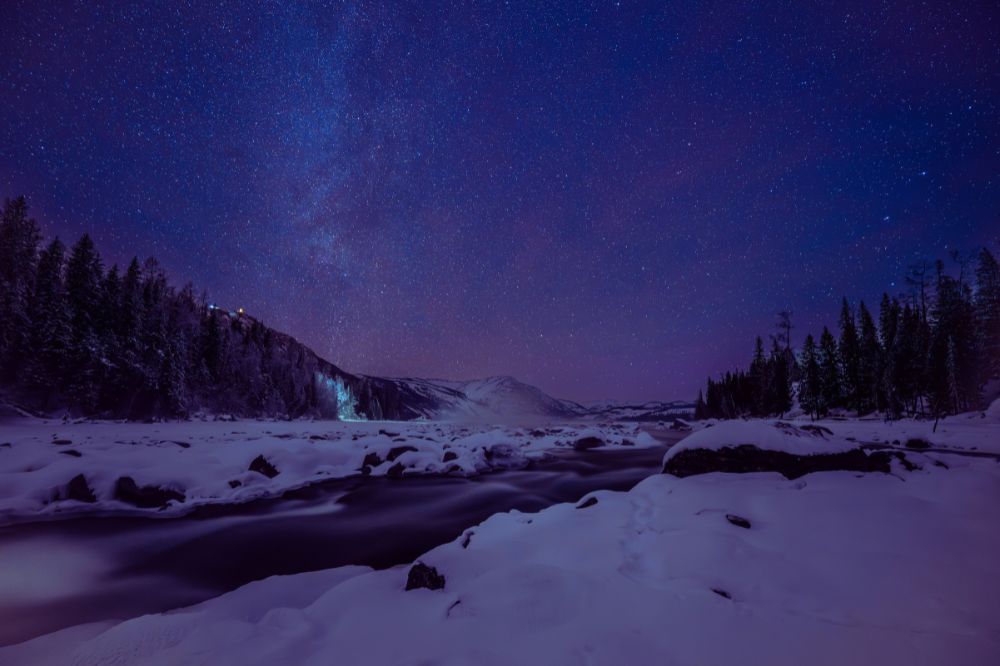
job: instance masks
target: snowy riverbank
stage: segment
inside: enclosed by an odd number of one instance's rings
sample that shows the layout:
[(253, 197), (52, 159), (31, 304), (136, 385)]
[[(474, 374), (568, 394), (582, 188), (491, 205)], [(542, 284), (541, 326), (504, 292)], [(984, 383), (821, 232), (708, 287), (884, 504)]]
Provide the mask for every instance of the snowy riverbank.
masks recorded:
[(496, 469), (519, 468), (555, 449), (578, 447), (654, 446), (657, 441), (633, 425), (562, 424), (522, 428), (435, 422), (237, 421), (197, 421), (142, 424), (101, 422), (62, 423), (18, 419), (0, 424), (0, 523), (27, 517), (48, 517), (98, 512), (134, 512), (177, 515), (204, 504), (238, 503), (271, 496), (312, 483), (361, 473), (375, 475), (451, 474), (472, 475)]
[[(410, 566), (380, 571), (350, 567), (261, 581), (200, 605), (175, 612), (74, 628), (0, 651), (0, 659), (16, 663), (268, 664), (272, 663), (609, 664), (986, 664), (1000, 661), (1000, 535), (995, 526), (1000, 497), (1000, 465), (995, 460), (945, 453), (909, 453), (914, 470), (893, 462), (892, 473), (819, 472), (790, 481), (775, 473), (708, 474), (679, 478), (657, 473), (627, 493), (595, 492), (576, 504), (560, 504), (535, 514), (503, 513), (467, 530), (459, 539), (429, 551), (419, 559), (443, 578), (423, 577), (434, 589), (406, 589)], [(784, 440), (766, 424), (735, 425), (692, 439), (708, 450), (747, 444), (808, 455), (808, 441)], [(835, 432), (815, 434), (818, 452), (850, 450), (850, 440)]]

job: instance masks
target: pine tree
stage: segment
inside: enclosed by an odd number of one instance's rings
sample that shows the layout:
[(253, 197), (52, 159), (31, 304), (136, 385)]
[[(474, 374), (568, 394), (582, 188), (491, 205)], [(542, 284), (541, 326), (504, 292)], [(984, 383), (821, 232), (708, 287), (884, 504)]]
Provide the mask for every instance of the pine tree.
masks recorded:
[(0, 225), (0, 379), (13, 379), (30, 353), (30, 326), (29, 303), (34, 288), (38, 246), (41, 238), (38, 226), (34, 219), (27, 217), (28, 206), (23, 196), (13, 200), (6, 200)]
[(859, 413), (866, 413), (881, 407), (885, 401), (879, 390), (880, 384), (879, 380), (882, 351), (877, 330), (872, 316), (862, 300), (859, 305), (859, 315), (858, 320), (860, 329), (858, 375), (859, 379), (858, 388), (858, 397)]
[(77, 406), (85, 413), (92, 413), (97, 403), (102, 372), (103, 355), (96, 327), (101, 295), (102, 268), (100, 257), (89, 235), (85, 235), (73, 246), (66, 268), (66, 289), (72, 332), (72, 348), (70, 356), (69, 385), (70, 394)]
[(840, 324), (841, 332), (838, 350), (841, 364), (841, 374), (843, 389), (844, 407), (858, 411), (863, 410), (862, 399), (861, 355), (860, 344), (854, 317), (846, 298), (844, 298), (840, 318)]
[(801, 408), (815, 419), (826, 413), (823, 391), (823, 385), (818, 351), (813, 337), (810, 333), (805, 339), (802, 349), (800, 363), (802, 374), (799, 385), (799, 400)]
[(769, 413), (768, 397), (770, 384), (769, 365), (765, 356), (762, 338), (757, 336), (755, 342), (755, 351), (750, 367), (750, 373), (753, 399), (752, 414), (756, 416), (765, 416)]
[(879, 334), (881, 342), (881, 355), (879, 360), (878, 379), (878, 393), (880, 400), (878, 408), (893, 418), (898, 418), (901, 414), (902, 407), (894, 380), (895, 374), (894, 366), (900, 325), (900, 307), (898, 302), (884, 293), (880, 304), (879, 321)]
[(1000, 266), (989, 249), (983, 248), (979, 254), (976, 270), (975, 312), (977, 333), (976, 335), (981, 361), (979, 365), (980, 370), (978, 379), (980, 384), (984, 384), (989, 380), (1000, 376)]
[(767, 412), (783, 415), (792, 407), (791, 392), (791, 384), (788, 365), (785, 354), (785, 349), (774, 339), (770, 357), (768, 361), (769, 370), (768, 375), (769, 379), (767, 401)]
[(841, 374), (840, 370), (841, 366), (837, 344), (832, 334), (827, 327), (824, 327), (820, 340), (818, 360), (820, 366), (822, 399), (825, 409), (829, 410), (843, 405)]
[(44, 409), (65, 396), (64, 384), (69, 363), (72, 338), (70, 317), (63, 279), (65, 256), (65, 247), (57, 237), (50, 242), (39, 258), (36, 280), (30, 306), (31, 330), (31, 352), (27, 361), (27, 366), (20, 383), (29, 394), (35, 396), (34, 402)]
[(703, 420), (709, 418), (707, 406), (703, 395), (703, 391), (699, 390), (695, 404), (694, 417), (697, 420)]

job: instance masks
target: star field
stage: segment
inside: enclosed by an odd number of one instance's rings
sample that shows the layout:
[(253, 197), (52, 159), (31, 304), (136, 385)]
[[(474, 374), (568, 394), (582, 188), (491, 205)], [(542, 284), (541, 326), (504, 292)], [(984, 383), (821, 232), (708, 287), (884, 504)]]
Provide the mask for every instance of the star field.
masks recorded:
[(244, 308), (273, 327), (288, 331), (346, 370), (370, 374), (468, 378), (509, 373), (567, 399), (665, 399), (692, 396), (706, 377), (747, 361), (755, 334), (772, 330), (775, 311), (794, 310), (797, 338), (834, 322), (841, 296), (875, 303), (882, 292), (899, 293), (908, 264), (1000, 242), (1000, 11), (994, 3), (842, 3), (813, 7), (798, 3), (536, 3), (154, 2), (6, 2), (0, 29), (0, 196), (26, 195), (43, 228), (68, 240), (90, 231), (109, 263), (156, 255), (177, 284), (190, 280), (217, 302)]

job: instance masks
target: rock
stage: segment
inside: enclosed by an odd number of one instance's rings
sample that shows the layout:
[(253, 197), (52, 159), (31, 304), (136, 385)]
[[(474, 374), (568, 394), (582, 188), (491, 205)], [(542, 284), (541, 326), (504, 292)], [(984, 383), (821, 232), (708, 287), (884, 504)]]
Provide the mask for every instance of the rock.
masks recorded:
[(580, 504), (575, 507), (578, 509), (583, 509), (588, 508), (597, 504), (598, 502), (597, 498), (593, 497), (589, 497), (584, 501)]
[(151, 485), (139, 487), (131, 477), (125, 476), (118, 479), (115, 486), (115, 498), (123, 502), (142, 508), (150, 508), (165, 507), (170, 501), (183, 502), (185, 498), (184, 494), (174, 490)]
[(453, 451), (446, 451), (443, 456), (442, 462), (448, 462), (454, 460), (458, 458), (457, 454)]
[(184, 449), (187, 449), (191, 447), (190, 443), (182, 441), (175, 441), (171, 442), (179, 446)]
[(750, 529), (751, 525), (750, 521), (740, 516), (732, 514), (726, 514), (726, 519), (732, 524), (739, 527), (746, 529)]
[(397, 462), (386, 471), (386, 476), (393, 478), (401, 478), (406, 467), (401, 463)]
[(718, 588), (711, 588), (712, 592), (726, 599), (732, 599), (731, 595), (726, 591)]
[(800, 429), (820, 436), (827, 435), (833, 435), (833, 431), (826, 427), (814, 424), (808, 424), (799, 426)]
[(96, 502), (96, 498), (88, 483), (86, 478), (82, 473), (72, 478), (67, 485), (66, 492), (66, 499), (88, 503), (92, 503)]
[(443, 589), (445, 586), (445, 579), (443, 575), (439, 574), (435, 568), (426, 565), (420, 562), (416, 562), (411, 568), (408, 574), (405, 590), (409, 591), (415, 589), (424, 588), (432, 590)]
[(262, 455), (258, 455), (249, 465), (249, 471), (257, 472), (269, 478), (273, 478), (279, 474), (279, 471)]
[(400, 433), (393, 432), (382, 429), (381, 428), (378, 432), (379, 435), (383, 435), (391, 438), (399, 436)]
[(376, 467), (383, 462), (381, 458), (377, 452), (371, 452), (366, 454), (363, 460), (362, 466)]
[(315, 441), (323, 440), (327, 440), (328, 439), (325, 435), (317, 434), (313, 434), (309, 436), (309, 439)]
[(72, 440), (63, 438), (57, 438), (53, 437), (52, 443), (56, 445), (69, 445), (73, 443)]
[(824, 471), (842, 471), (890, 473), (890, 456), (888, 452), (878, 451), (867, 453), (859, 448), (843, 452), (818, 454), (801, 456), (780, 451), (765, 450), (752, 445), (739, 445), (715, 450), (703, 449), (691, 449), (682, 451), (668, 459), (664, 465), (663, 473), (681, 477), (714, 472), (737, 473), (763, 472), (770, 471), (777, 472), (789, 479), (795, 479), (810, 473)]
[(394, 447), (389, 450), (387, 456), (387, 460), (391, 462), (397, 458), (404, 453), (409, 452), (416, 452), (418, 448), (408, 445)]
[(467, 549), (471, 542), (471, 539), (474, 533), (473, 531), (468, 531), (462, 536), (461, 546), (463, 549)]
[(578, 439), (573, 443), (573, 448), (578, 451), (582, 451), (600, 447), (604, 445), (604, 441), (597, 437), (589, 436)]
[(926, 440), (921, 438), (909, 438), (905, 443), (905, 447), (912, 450), (925, 450), (931, 447), (930, 443)]
[(241, 486), (242, 482), (239, 480), (229, 480), (228, 484), (230, 488), (234, 489)]
[(59, 451), (60, 454), (66, 455), (78, 458), (82, 456), (80, 452), (74, 449), (69, 449), (65, 450)]
[(681, 419), (677, 419), (675, 418), (671, 424), (670, 427), (671, 430), (680, 431), (689, 431), (692, 429), (691, 425)]

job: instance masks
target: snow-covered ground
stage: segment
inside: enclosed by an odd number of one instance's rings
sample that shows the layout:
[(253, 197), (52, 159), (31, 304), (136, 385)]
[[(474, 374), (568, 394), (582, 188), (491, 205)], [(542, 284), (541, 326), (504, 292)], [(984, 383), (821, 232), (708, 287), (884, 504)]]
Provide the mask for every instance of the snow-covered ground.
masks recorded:
[[(434, 422), (240, 421), (201, 421), (158, 423), (63, 422), (17, 419), (0, 422), (0, 523), (14, 519), (88, 512), (125, 511), (175, 515), (204, 504), (244, 502), (321, 481), (363, 472), (374, 475), (449, 474), (472, 475), (490, 470), (520, 467), (554, 449), (581, 446), (656, 446), (656, 440), (632, 425), (559, 424), (529, 428), (517, 428)], [(142, 508), (115, 498), (119, 478), (130, 477), (139, 489), (147, 486), (178, 493), (164, 504)], [(70, 500), (70, 481), (82, 474), (95, 501)], [(278, 473), (272, 477), (249, 467), (259, 455)]]
[[(260, 581), (203, 604), (171, 613), (73, 628), (0, 651), (1, 663), (146, 664), (700, 664), (920, 664), (979, 665), (1000, 664), (1000, 462), (948, 453), (910, 453), (920, 469), (883, 474), (821, 472), (790, 481), (774, 473), (697, 475), (681, 479), (655, 474), (627, 493), (596, 492), (575, 504), (557, 505), (536, 514), (500, 513), (419, 559), (444, 577), (444, 589), (406, 589), (408, 566), (381, 571), (351, 567)], [(708, 450), (746, 443), (809, 454), (807, 442), (779, 439), (800, 436), (770, 424), (715, 425), (695, 435), (694, 443)], [(823, 434), (815, 443), (829, 451), (852, 447), (844, 434)], [(965, 431), (981, 445), (993, 432), (983, 420)], [(894, 438), (879, 428), (881, 441)]]

